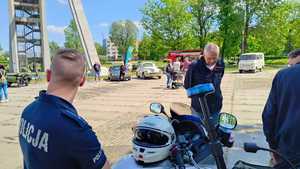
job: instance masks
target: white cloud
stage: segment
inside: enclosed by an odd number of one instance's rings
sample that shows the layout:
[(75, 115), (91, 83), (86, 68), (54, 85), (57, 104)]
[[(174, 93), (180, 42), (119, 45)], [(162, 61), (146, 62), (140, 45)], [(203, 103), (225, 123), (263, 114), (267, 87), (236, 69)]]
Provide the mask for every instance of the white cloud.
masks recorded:
[(110, 24), (106, 22), (102, 22), (97, 25), (99, 27), (109, 27)]
[(67, 26), (60, 26), (52, 25), (48, 25), (47, 28), (48, 31), (52, 33), (60, 34), (64, 34), (64, 31)]
[(56, 0), (57, 2), (63, 5), (68, 5), (68, 0)]

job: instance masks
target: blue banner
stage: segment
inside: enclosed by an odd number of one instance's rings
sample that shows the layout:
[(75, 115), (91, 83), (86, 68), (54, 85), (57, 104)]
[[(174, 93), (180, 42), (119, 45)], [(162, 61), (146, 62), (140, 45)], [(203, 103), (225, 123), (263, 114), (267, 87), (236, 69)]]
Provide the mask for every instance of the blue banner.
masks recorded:
[(124, 62), (125, 65), (129, 63), (128, 62), (132, 59), (133, 55), (133, 50), (135, 49), (131, 46), (129, 46), (129, 49), (128, 47), (127, 51), (125, 55)]

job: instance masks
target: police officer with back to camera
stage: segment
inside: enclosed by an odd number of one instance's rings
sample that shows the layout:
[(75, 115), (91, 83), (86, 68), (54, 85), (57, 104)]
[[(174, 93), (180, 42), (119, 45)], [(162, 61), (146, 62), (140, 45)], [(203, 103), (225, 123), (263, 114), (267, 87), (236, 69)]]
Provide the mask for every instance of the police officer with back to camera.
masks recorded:
[[(221, 90), (221, 83), (224, 73), (225, 66), (223, 60), (219, 59), (219, 48), (216, 44), (210, 43), (205, 46), (204, 51), (204, 55), (198, 60), (190, 65), (185, 78), (184, 87), (187, 89), (200, 84), (208, 83), (212, 83), (215, 88), (215, 93), (207, 96), (208, 107), (211, 112), (213, 117), (217, 117), (222, 108), (223, 97)], [(191, 106), (193, 109), (193, 114), (197, 115), (202, 117), (203, 113), (200, 105), (198, 96), (193, 96), (191, 99)]]
[[(300, 98), (300, 77), (299, 79), (300, 71), (300, 49), (297, 49), (289, 53), (289, 67), (281, 70), (276, 74), (273, 80), (271, 90), (267, 101), (262, 114), (263, 128), (265, 136), (270, 148), (279, 152), (285, 157), (291, 161), (295, 166), (300, 166), (300, 148), (299, 144), (300, 136), (299, 124), (300, 118), (300, 106), (299, 102)], [(271, 153), (272, 159), (272, 163), (277, 166), (273, 168), (289, 168), (276, 154)]]
[(19, 132), (19, 140), (23, 155), (24, 165), (24, 169), (109, 169), (110, 167), (100, 143), (96, 137), (95, 133), (89, 125), (78, 113), (72, 103), (77, 93), (79, 87), (83, 86), (85, 79), (84, 71), (85, 69), (85, 62), (84, 58), (78, 51), (71, 49), (60, 49), (52, 61), (51, 69), (47, 71), (47, 79), (49, 83), (47, 91), (40, 93), (39, 97), (25, 108), (21, 116)]

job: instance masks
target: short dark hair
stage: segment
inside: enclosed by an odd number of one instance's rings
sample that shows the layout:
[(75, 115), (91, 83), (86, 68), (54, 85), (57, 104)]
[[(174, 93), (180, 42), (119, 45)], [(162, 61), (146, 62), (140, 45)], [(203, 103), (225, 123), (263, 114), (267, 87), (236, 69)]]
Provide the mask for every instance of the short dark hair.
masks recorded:
[(59, 49), (52, 61), (51, 68), (51, 69), (53, 76), (53, 80), (57, 82), (64, 82), (65, 84), (69, 84), (77, 86), (83, 75), (84, 77), (85, 63), (84, 56), (80, 54), (81, 53), (74, 49)]
[(292, 51), (288, 54), (288, 58), (295, 58), (299, 56), (300, 56), (300, 48), (298, 49), (296, 49)]

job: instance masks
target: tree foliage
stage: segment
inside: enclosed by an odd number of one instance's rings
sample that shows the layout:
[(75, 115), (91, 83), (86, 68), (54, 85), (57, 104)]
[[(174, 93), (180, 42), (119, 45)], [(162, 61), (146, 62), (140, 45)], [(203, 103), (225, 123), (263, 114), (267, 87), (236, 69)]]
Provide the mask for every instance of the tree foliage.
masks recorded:
[(49, 42), (50, 55), (52, 59), (53, 55), (54, 56), (58, 49), (59, 51), (60, 47), (61, 46), (57, 45), (59, 44), (53, 41)]
[(220, 0), (218, 1), (219, 11), (218, 19), (219, 23), (219, 35), (222, 40), (221, 41), (221, 53), (222, 57), (227, 59), (231, 58), (235, 58), (236, 55), (240, 53), (240, 46), (242, 34), (242, 16), (240, 13), (240, 11), (236, 5), (236, 1), (230, 0)]
[(146, 34), (142, 40), (140, 47), (139, 54), (141, 58), (159, 59), (164, 57), (169, 50), (178, 50), (202, 48), (209, 42), (217, 43), (221, 49), (221, 54), (225, 59), (230, 60), (245, 52), (262, 52), (268, 55), (281, 56), (294, 49), (300, 47), (300, 2), (287, 0), (270, 0), (266, 1), (258, 0), (148, 0), (142, 11), (143, 15), (142, 24), (144, 27)]
[(167, 52), (168, 52), (169, 48), (165, 46), (160, 38), (156, 39), (154, 38), (156, 37), (152, 37), (147, 34), (144, 34), (143, 38), (140, 44), (139, 45), (138, 55), (140, 59), (149, 60), (158, 60), (164, 57)]
[(64, 46), (67, 48), (71, 48), (76, 49), (82, 53), (84, 52), (84, 50), (82, 46), (79, 33), (76, 25), (75, 20), (71, 20), (71, 21), (68, 27), (64, 30), (65, 36), (65, 41)]
[(97, 53), (99, 56), (103, 56), (106, 55), (106, 48), (101, 45), (101, 44), (96, 42), (95, 45)]
[(5, 66), (7, 69), (9, 65), (9, 53), (3, 50), (2, 46), (0, 44), (0, 64)]
[(205, 44), (209, 41), (208, 40), (209, 31), (213, 29), (212, 27), (217, 16), (218, 10), (217, 5), (214, 1), (210, 0), (188, 0), (189, 11), (192, 15), (193, 16), (192, 20), (192, 24), (193, 34), (198, 40), (198, 44), (200, 48), (204, 48)]
[(253, 46), (259, 50), (264, 52), (269, 55), (280, 55), (285, 54), (296, 48), (300, 47), (299, 41), (300, 31), (299, 26), (300, 28), (300, 3), (295, 3), (287, 2), (276, 6), (271, 11), (261, 18), (261, 23), (257, 27), (251, 34), (251, 37), (257, 39), (252, 43), (254, 44), (250, 50), (253, 50)]
[(135, 46), (136, 41), (137, 39), (138, 29), (136, 25), (131, 21), (129, 20), (124, 20), (126, 21), (121, 21), (113, 22), (110, 29), (110, 37), (112, 41), (113, 42), (118, 46), (119, 52), (123, 55), (124, 55), (129, 46)]
[[(188, 48), (192, 46), (191, 42), (192, 36), (191, 25), (192, 19), (192, 15), (188, 11), (188, 6), (184, 1), (180, 0), (149, 0), (142, 11), (143, 15), (142, 24), (147, 33), (149, 33), (153, 39), (165, 45), (161, 45), (168, 50), (176, 50), (181, 49)], [(157, 46), (157, 48), (161, 48), (161, 46)]]

